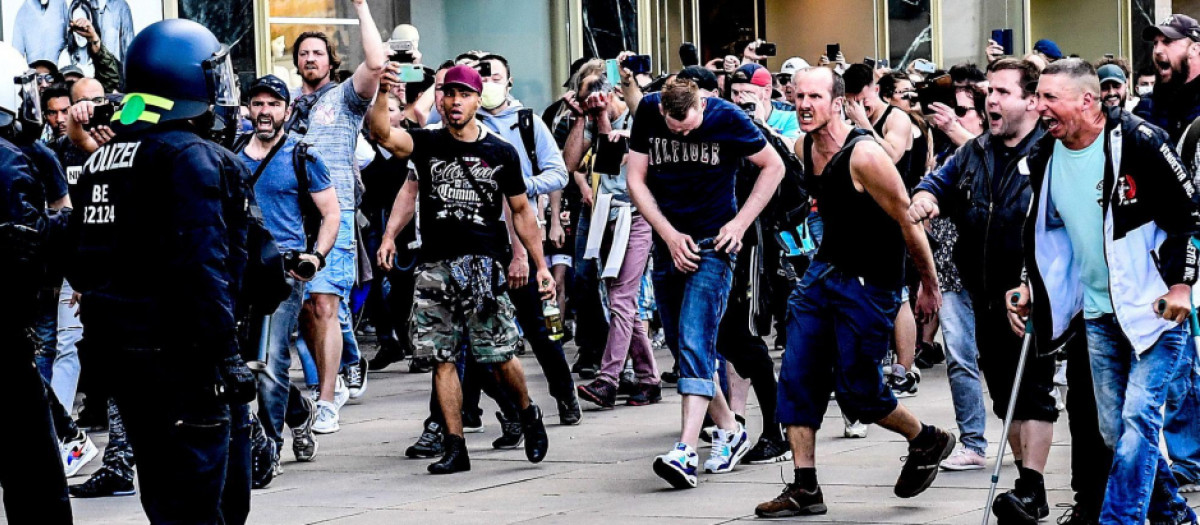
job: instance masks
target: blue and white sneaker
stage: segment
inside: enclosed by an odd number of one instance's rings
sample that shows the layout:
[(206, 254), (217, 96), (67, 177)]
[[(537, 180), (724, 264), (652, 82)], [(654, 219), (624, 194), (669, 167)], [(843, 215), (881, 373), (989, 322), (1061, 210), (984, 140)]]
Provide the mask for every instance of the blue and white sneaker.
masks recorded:
[(714, 434), (713, 444), (709, 456), (704, 465), (705, 472), (714, 474), (731, 472), (751, 448), (748, 435), (743, 425), (739, 423), (737, 430), (731, 433), (723, 429), (717, 429)]
[(677, 489), (688, 488), (695, 488), (697, 484), (697, 474), (698, 456), (694, 449), (685, 443), (678, 442), (672, 450), (665, 454), (657, 457), (654, 463), (654, 470), (656, 474)]

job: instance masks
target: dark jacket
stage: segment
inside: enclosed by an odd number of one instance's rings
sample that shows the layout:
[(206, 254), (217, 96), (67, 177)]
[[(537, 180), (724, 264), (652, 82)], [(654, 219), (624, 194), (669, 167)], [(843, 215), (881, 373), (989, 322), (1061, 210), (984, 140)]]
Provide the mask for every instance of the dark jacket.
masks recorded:
[(1179, 142), (1187, 126), (1200, 115), (1200, 77), (1190, 82), (1185, 84), (1169, 83), (1157, 83), (1151, 97), (1143, 97), (1133, 111), (1135, 115), (1166, 131), (1172, 142)]
[(87, 161), (71, 196), (78, 212), (72, 215), (72, 227), (78, 237), (67, 279), (83, 295), (81, 313), (88, 337), (108, 345), (193, 351), (201, 358), (221, 359), (236, 351), (235, 306), (246, 262), (247, 209), (252, 194), (247, 191), (249, 174), (243, 163), (229, 151), (174, 123), (123, 135), (99, 148)]
[(45, 207), (45, 195), (41, 184), (34, 178), (29, 159), (15, 145), (4, 139), (0, 139), (0, 274), (12, 276), (6, 294), (12, 307), (0, 320), (7, 327), (28, 327), (37, 309), (32, 307), (44, 272), (45, 251), (49, 246), (50, 238), (64, 230), (66, 214), (48, 214)]
[[(1138, 355), (1153, 346), (1163, 332), (1177, 325), (1154, 314), (1154, 302), (1176, 284), (1194, 284), (1200, 267), (1200, 254), (1195, 241), (1200, 232), (1200, 198), (1193, 178), (1176, 155), (1166, 132), (1119, 108), (1107, 108), (1105, 132), (1096, 140), (1104, 140), (1105, 166), (1102, 194), (1104, 249), (1109, 271), (1109, 288), (1116, 320)], [(1033, 302), (1032, 315), (1036, 340), (1041, 352), (1057, 347), (1069, 334), (1074, 320), (1082, 314), (1084, 289), (1069, 237), (1045, 183), (1056, 139), (1045, 135), (1021, 164), (1022, 171), (1029, 174), (1033, 192), (1032, 208), (1024, 230), (1026, 269)]]
[[(924, 177), (914, 191), (927, 191), (937, 198), (943, 216), (950, 218), (958, 228), (959, 238), (954, 250), (954, 260), (965, 288), (975, 296), (991, 301), (1003, 301), (1004, 292), (1019, 284), (1023, 267), (1021, 230), (1029, 206), (1030, 192), (1028, 177), (1018, 172), (1019, 159), (1026, 155), (1045, 133), (1038, 125), (1017, 147), (1018, 151), (1003, 173), (993, 173), (994, 153), (991, 133), (987, 132), (963, 145), (940, 168)], [(998, 192), (993, 194), (993, 180), (999, 176)]]

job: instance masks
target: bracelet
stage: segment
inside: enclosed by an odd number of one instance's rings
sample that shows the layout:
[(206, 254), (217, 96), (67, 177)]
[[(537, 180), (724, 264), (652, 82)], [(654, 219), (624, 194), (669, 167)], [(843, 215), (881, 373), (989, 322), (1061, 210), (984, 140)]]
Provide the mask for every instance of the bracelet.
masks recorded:
[(314, 248), (314, 249), (310, 251), (310, 254), (314, 256), (319, 260), (318, 271), (326, 267), (326, 256), (318, 250)]

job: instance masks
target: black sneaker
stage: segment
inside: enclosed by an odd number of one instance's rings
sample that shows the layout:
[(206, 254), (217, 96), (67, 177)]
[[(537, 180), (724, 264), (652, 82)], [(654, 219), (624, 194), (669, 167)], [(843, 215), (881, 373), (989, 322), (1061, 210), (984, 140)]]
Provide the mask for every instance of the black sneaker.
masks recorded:
[(616, 388), (606, 381), (597, 379), (586, 385), (579, 385), (577, 388), (579, 398), (595, 405), (602, 409), (610, 409), (614, 406), (617, 394)]
[(631, 396), (636, 394), (639, 389), (639, 383), (633, 381), (629, 381), (623, 377), (619, 380), (616, 392), (616, 396)]
[(405, 357), (404, 352), (399, 343), (393, 339), (380, 339), (380, 349), (370, 361), (368, 368), (369, 371), (381, 371), (393, 364), (402, 361)]
[(303, 424), (297, 427), (292, 427), (292, 448), (296, 461), (303, 462), (313, 461), (318, 449), (318, 443), (313, 432), (313, 426), (316, 420), (317, 413), (315, 402), (308, 401), (309, 407), (309, 416)]
[(81, 484), (70, 486), (68, 490), (71, 497), (80, 498), (92, 498), (133, 495), (136, 493), (132, 479), (127, 479), (119, 475), (110, 469), (105, 467), (94, 473), (88, 480)]
[(1059, 504), (1058, 507), (1064, 507), (1068, 509), (1055, 521), (1059, 525), (1099, 525), (1098, 517), (1087, 510), (1082, 505), (1078, 503), (1074, 505), (1066, 504)]
[(661, 386), (658, 384), (650, 384), (642, 383), (638, 385), (638, 391), (627, 399), (626, 405), (631, 406), (644, 406), (657, 403), (662, 400), (661, 391)]
[(432, 474), (448, 474), (471, 470), (470, 462), (464, 438), (448, 433), (445, 437), (445, 448), (443, 456), (440, 460), (432, 464), (427, 467), (428, 472)]
[(742, 461), (749, 464), (770, 464), (778, 462), (787, 461), (792, 458), (792, 453), (787, 442), (782, 440), (773, 440), (766, 437), (761, 437), (758, 442), (746, 455)]
[(424, 430), (416, 443), (406, 449), (405, 455), (410, 458), (428, 458), (435, 457), (443, 453), (444, 449), (443, 445), (444, 441), (443, 429), (440, 424), (431, 420), (426, 420)]
[(936, 342), (931, 343), (919, 342), (916, 346), (915, 360), (914, 362), (915, 366), (921, 369), (928, 369), (945, 361), (945, 354), (942, 345)]
[(1015, 488), (999, 495), (994, 499), (992, 511), (1000, 523), (1020, 523), (1033, 524), (1049, 515), (1049, 509), (1044, 490), (1037, 487), (1032, 487), (1021, 479), (1016, 479)]
[(485, 429), (480, 412), (476, 414), (475, 410), (462, 411), (462, 424), (464, 433), (483, 433)]
[(561, 425), (568, 426), (573, 426), (581, 424), (582, 414), (578, 401), (574, 395), (570, 395), (567, 399), (561, 399), (557, 401), (557, 406)]
[(660, 378), (661, 382), (673, 385), (677, 384), (679, 380), (679, 373), (676, 371), (669, 371), (661, 373)]
[(533, 463), (539, 463), (545, 458), (548, 448), (548, 436), (543, 422), (542, 411), (535, 405), (531, 404), (520, 413), (523, 434), (526, 438), (525, 447), (527, 459)]
[(411, 373), (427, 373), (433, 371), (433, 363), (431, 358), (421, 357), (414, 357), (410, 360), (409, 371)]
[(500, 412), (496, 412), (496, 416), (501, 425), (502, 435), (491, 443), (494, 449), (513, 449), (519, 447), (523, 442), (522, 426), (520, 420), (509, 420)]
[(350, 399), (358, 399), (365, 395), (367, 384), (367, 359), (361, 357), (359, 362), (346, 367), (342, 374), (344, 380), (349, 391), (349, 395)]
[(940, 462), (948, 457), (954, 449), (956, 443), (953, 435), (934, 427), (935, 437), (932, 444), (925, 448), (915, 448), (910, 442), (906, 459), (894, 489), (895, 495), (902, 498), (911, 498), (926, 490), (932, 483), (938, 474)]
[(260, 422), (255, 414), (251, 411), (251, 484), (253, 489), (259, 489), (267, 487), (273, 480), (278, 464), (277, 444), (274, 440), (267, 438)]
[(786, 485), (782, 493), (773, 500), (759, 504), (754, 511), (758, 517), (770, 518), (806, 515), (820, 515), (827, 513), (827, 508), (823, 501), (823, 495), (819, 486), (813, 491), (808, 491), (800, 488), (798, 484), (794, 483)]

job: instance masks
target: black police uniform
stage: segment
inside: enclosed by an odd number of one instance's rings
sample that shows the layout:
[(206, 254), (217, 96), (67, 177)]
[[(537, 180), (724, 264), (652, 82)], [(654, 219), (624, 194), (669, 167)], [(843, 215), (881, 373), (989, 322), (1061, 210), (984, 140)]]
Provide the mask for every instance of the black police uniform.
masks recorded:
[[(0, 449), (20, 452), (23, 462), (7, 462), (0, 470), (0, 485), (3, 489), (6, 515), (10, 523), (71, 523), (72, 519), (58, 441), (55, 436), (45, 386), (33, 363), (35, 345), (32, 328), (36, 311), (34, 307), (44, 267), (44, 241), (63, 226), (45, 213), (45, 195), (41, 185), (33, 177), (29, 159), (9, 141), (0, 138), (0, 275), (14, 276), (7, 285), (6, 309), (0, 315), (0, 379), (10, 395), (9, 416), (22, 424), (21, 430), (0, 433)], [(18, 234), (17, 226), (28, 229)]]
[(99, 149), (88, 159), (71, 195), (78, 211), (71, 219), (79, 240), (68, 279), (82, 295), (80, 312), (90, 351), (105, 355), (106, 369), (99, 373), (108, 379), (138, 460), (143, 506), (152, 523), (243, 523), (249, 508), (248, 415), (245, 403), (231, 405), (222, 394), (221, 362), (237, 352), (235, 309), (246, 259), (246, 231), (249, 172), (231, 152), (200, 136), (184, 122), (168, 122), (144, 130), (124, 133)]

